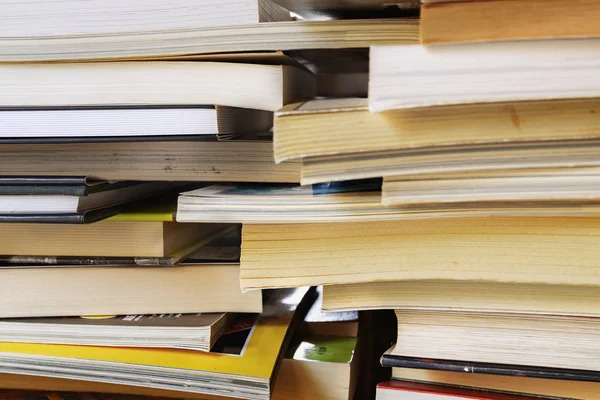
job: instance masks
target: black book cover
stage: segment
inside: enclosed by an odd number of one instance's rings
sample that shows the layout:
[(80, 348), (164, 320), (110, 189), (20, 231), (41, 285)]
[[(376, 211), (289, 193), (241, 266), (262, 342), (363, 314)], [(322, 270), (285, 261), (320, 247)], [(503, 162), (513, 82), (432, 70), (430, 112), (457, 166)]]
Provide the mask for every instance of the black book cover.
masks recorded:
[(86, 224), (96, 222), (118, 214), (123, 210), (126, 204), (121, 204), (121, 205), (79, 213), (59, 214), (0, 214), (0, 223), (42, 223), (65, 224)]
[(177, 265), (178, 259), (174, 257), (155, 257), (151, 258), (145, 257), (100, 257), (78, 256), (16, 256), (0, 255), (0, 269), (19, 268), (28, 267), (35, 268), (50, 268), (58, 266), (63, 267), (69, 266), (86, 267), (111, 266), (138, 266), (149, 267), (172, 266)]
[(165, 135), (161, 136), (120, 136), (98, 137), (56, 137), (46, 138), (34, 137), (14, 138), (0, 137), (0, 144), (57, 144), (80, 143), (111, 143), (140, 142), (215, 142), (219, 141), (217, 135)]
[(389, 367), (433, 370), (479, 374), (485, 374), (511, 376), (517, 376), (533, 378), (566, 380), (600, 382), (600, 372), (584, 370), (576, 370), (542, 367), (501, 364), (481, 363), (477, 362), (452, 360), (430, 359), (396, 356), (388, 354), (384, 354), (381, 359), (382, 366)]
[(135, 181), (120, 181), (111, 182), (97, 178), (89, 177), (24, 177), (17, 176), (13, 177), (0, 177), (0, 195), (43, 196), (53, 195), (70, 196), (84, 196), (95, 193), (123, 188), (142, 183)]

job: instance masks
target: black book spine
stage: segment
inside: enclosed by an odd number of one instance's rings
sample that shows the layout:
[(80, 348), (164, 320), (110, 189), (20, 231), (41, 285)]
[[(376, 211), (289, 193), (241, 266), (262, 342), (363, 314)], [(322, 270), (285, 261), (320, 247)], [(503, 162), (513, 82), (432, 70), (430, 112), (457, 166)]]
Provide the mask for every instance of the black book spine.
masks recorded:
[(462, 372), (474, 374), (484, 374), (510, 376), (517, 376), (535, 378), (566, 380), (600, 382), (600, 372), (583, 370), (578, 370), (562, 369), (541, 367), (483, 363), (464, 361), (432, 359), (427, 359), (406, 357), (384, 354), (381, 359), (382, 366), (389, 367), (434, 370), (454, 372)]

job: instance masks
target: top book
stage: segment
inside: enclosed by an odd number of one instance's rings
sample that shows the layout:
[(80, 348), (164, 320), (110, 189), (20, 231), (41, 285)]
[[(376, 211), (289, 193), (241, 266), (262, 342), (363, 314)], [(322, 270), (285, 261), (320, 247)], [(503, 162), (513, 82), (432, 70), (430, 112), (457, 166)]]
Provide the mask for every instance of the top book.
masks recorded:
[(422, 0), (421, 17), (421, 43), (428, 44), (543, 39), (600, 37), (600, 26), (597, 22), (600, 17), (600, 7), (597, 0), (503, 0)]
[(201, 27), (209, 27), (252, 24), (263, 22), (291, 20), (289, 11), (268, 0), (205, 0), (201, 1), (177, 0), (166, 2), (159, 0), (128, 1), (110, 0), (93, 0), (89, 1), (71, 0), (52, 2), (41, 2), (33, 0), (27, 0), (16, 2), (8, 0), (0, 0), (2, 12), (0, 16), (0, 37), (7, 38), (38, 37), (85, 35), (110, 35), (137, 32), (176, 31)]

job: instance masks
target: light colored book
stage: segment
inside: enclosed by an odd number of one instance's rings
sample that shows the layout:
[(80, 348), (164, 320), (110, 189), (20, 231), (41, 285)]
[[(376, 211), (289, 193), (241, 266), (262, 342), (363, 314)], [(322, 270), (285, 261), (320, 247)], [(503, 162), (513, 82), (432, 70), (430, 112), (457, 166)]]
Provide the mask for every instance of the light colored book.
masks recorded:
[(191, 314), (172, 313), (164, 314), (105, 316), (64, 317), (46, 318), (24, 318), (0, 320), (0, 341), (4, 342), (27, 343), (81, 345), (117, 347), (167, 348), (204, 351), (209, 351), (232, 318), (233, 314), (219, 313)]
[(267, 132), (272, 128), (272, 113), (265, 111), (219, 106), (174, 107), (162, 106), (155, 107), (137, 106), (130, 107), (109, 106), (105, 107), (58, 107), (11, 109), (0, 110), (0, 138), (38, 138), (51, 140), (55, 138), (116, 138), (170, 136), (199, 136), (216, 135), (221, 138), (240, 135)]
[(224, 233), (231, 226), (220, 224), (209, 224), (199, 225), (181, 224), (171, 221), (142, 221), (107, 220), (85, 225), (29, 223), (0, 224), (0, 254), (15, 256), (30, 256), (53, 257), (63, 256), (82, 257), (131, 257), (135, 258), (174, 257), (179, 259), (190, 254), (192, 250)]
[(488, 312), (492, 311), (573, 315), (586, 315), (592, 317), (600, 315), (600, 294), (596, 286), (576, 285), (523, 284), (525, 283), (446, 280), (400, 280), (402, 281), (371, 282), (325, 286), (323, 290), (323, 309), (328, 312), (354, 310), (392, 309), (437, 310), (475, 310)]
[(539, 396), (546, 396), (560, 398), (594, 399), (600, 390), (600, 382), (554, 379), (546, 379), (521, 376), (510, 376), (433, 370), (405, 368), (392, 368), (392, 378), (401, 380), (470, 388), (527, 394)]
[[(183, 30), (150, 31), (145, 29), (141, 31), (110, 35), (80, 35), (65, 36), (58, 33), (44, 37), (42, 41), (36, 37), (19, 36), (0, 39), (0, 61), (5, 62), (76, 60), (82, 61), (116, 59), (162, 59), (170, 57), (181, 57), (192, 59), (197, 55), (220, 53), (341, 48), (353, 49), (367, 47), (378, 44), (415, 44), (419, 42), (419, 28), (417, 19), (405, 19), (397, 18), (383, 19), (300, 21), (255, 23), (243, 25), (200, 27), (196, 25), (196, 19), (187, 16), (181, 20), (194, 26)], [(194, 7), (204, 7), (204, 3), (195, 2)], [(239, 2), (229, 0), (230, 5)], [(256, 3), (252, 0), (246, 0), (245, 2)]]
[(5, 318), (40, 317), (93, 315), (112, 315), (170, 313), (262, 312), (262, 298), (261, 291), (242, 293), (239, 287), (239, 263), (196, 263), (170, 267), (110, 266), (61, 266), (54, 268), (28, 267), (0, 269), (0, 317)]
[(108, 106), (115, 104), (124, 105), (197, 105), (216, 104), (225, 106), (274, 111), (294, 101), (313, 97), (316, 92), (316, 79), (308, 70), (286, 65), (264, 65), (239, 63), (154, 61), (149, 62), (91, 63), (54, 63), (8, 64), (0, 65), (0, 106), (7, 107)]
[(5, 1), (0, 2), (0, 7), (5, 10), (0, 19), (0, 37), (7, 38), (39, 37), (91, 35), (113, 35), (156, 31), (161, 32), (175, 32), (194, 28), (245, 25), (269, 21), (290, 20), (289, 12), (269, 0), (205, 0), (201, 2), (186, 0), (175, 0), (166, 7), (160, 0), (149, 0), (141, 2), (121, 2), (117, 0), (92, 0), (83, 4), (76, 0), (68, 0), (42, 5), (36, 1), (26, 0), (15, 4)]
[(240, 184), (232, 185), (220, 184), (208, 186), (181, 194), (178, 201), (177, 222), (266, 223), (290, 223), (368, 221), (404, 218), (397, 209), (382, 207), (380, 193), (381, 180), (374, 180), (347, 182), (333, 182), (311, 186), (264, 184)]
[(405, 110), (391, 110), (384, 113), (369, 113), (369, 100), (357, 98), (318, 99), (287, 105), (275, 113), (274, 130), (274, 155), (277, 162), (301, 158), (311, 160), (317, 157), (321, 160), (352, 155), (376, 157), (376, 152), (384, 152), (425, 153), (434, 149), (461, 150), (460, 146), (520, 144), (531, 147), (536, 141), (593, 139), (600, 137), (595, 133), (600, 131), (600, 100), (593, 98), (587, 99), (456, 105)]
[(246, 289), (308, 285), (328, 285), (385, 281), (444, 280), (506, 282), (541, 284), (598, 285), (596, 240), (600, 234), (600, 219), (596, 217), (577, 218), (573, 217), (477, 217), (364, 222), (295, 224), (248, 224), (243, 226), (240, 279), (242, 288)]
[(599, 97), (600, 92), (600, 39), (526, 41), (446, 45), (442, 46), (371, 46), (369, 94), (370, 111), (379, 112), (387, 110), (463, 104), (535, 100), (551, 100)]
[(597, 363), (600, 336), (598, 334), (598, 318), (556, 315), (461, 311), (403, 310), (395, 310), (398, 321), (397, 343), (386, 354), (393, 356), (412, 357), (429, 359), (458, 360), (479, 363), (502, 364), (591, 371), (598, 371), (599, 367)]
[[(600, 199), (600, 193), (596, 189), (600, 181), (600, 170), (596, 167), (584, 168), (538, 169), (481, 171), (394, 176), (386, 177), (382, 187), (382, 204), (389, 206), (446, 205), (461, 208), (463, 212), (468, 212), (469, 208), (483, 207), (491, 213), (497, 203), (506, 211), (512, 210), (526, 213), (528, 209), (533, 216), (537, 206), (547, 211), (553, 203), (564, 204), (557, 211), (557, 215), (564, 212), (576, 213), (578, 206), (592, 205)], [(569, 212), (569, 203), (573, 209)], [(583, 209), (581, 215), (586, 214)]]
[(558, 169), (590, 167), (600, 167), (600, 160), (597, 156), (600, 143), (597, 139), (581, 140), (548, 141), (544, 140), (532, 142), (498, 143), (435, 147), (397, 150), (349, 153), (302, 158), (301, 181), (304, 185), (332, 181), (365, 179), (383, 176), (408, 176), (470, 172), (492, 172), (509, 168), (513, 170), (521, 170), (527, 175), (527, 170), (544, 169)]

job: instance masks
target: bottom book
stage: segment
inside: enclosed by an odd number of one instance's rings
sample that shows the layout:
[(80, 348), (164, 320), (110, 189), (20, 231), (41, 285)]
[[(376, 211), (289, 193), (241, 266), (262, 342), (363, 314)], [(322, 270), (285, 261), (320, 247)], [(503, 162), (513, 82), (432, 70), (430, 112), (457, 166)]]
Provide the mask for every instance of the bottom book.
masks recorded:
[(376, 400), (458, 400), (462, 399), (475, 400), (533, 400), (537, 397), (516, 395), (512, 394), (487, 391), (483, 391), (454, 387), (447, 387), (427, 384), (392, 380), (378, 385), (376, 396)]
[(423, 369), (415, 368), (392, 368), (392, 378), (400, 380), (448, 386), (485, 390), (490, 390), (556, 398), (564, 398), (584, 400), (595, 400), (599, 398), (600, 388), (600, 382), (537, 378), (522, 376), (515, 376), (495, 375), (478, 373)]

